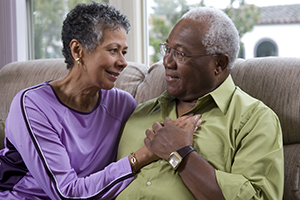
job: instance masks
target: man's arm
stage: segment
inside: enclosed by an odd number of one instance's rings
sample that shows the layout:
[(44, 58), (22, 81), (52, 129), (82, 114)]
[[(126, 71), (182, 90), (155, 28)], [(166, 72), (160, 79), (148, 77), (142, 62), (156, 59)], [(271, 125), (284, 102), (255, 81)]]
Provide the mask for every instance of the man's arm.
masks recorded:
[[(235, 142), (238, 146), (232, 159), (231, 170), (227, 172), (216, 169), (201, 156), (201, 152), (192, 152), (183, 160), (178, 169), (179, 174), (187, 187), (197, 199), (235, 199), (242, 197), (241, 199), (250, 199), (254, 197), (257, 199), (278, 199), (282, 198), (283, 188), (283, 161), (282, 136), (279, 122), (273, 112), (263, 110), (257, 115), (249, 119), (241, 130), (236, 130), (238, 134)], [(147, 130), (145, 142), (146, 146), (158, 156), (166, 160), (168, 159), (170, 153), (192, 143), (182, 137), (190, 137), (193, 123), (190, 129), (180, 130), (170, 123), (165, 123), (163, 128), (156, 124), (153, 126), (153, 130)]]
[[(179, 174), (186, 185), (193, 194), (197, 199), (216, 199), (220, 200), (224, 198), (216, 180), (215, 169), (205, 160), (201, 156), (195, 152), (190, 152), (183, 160), (178, 169)], [(168, 117), (164, 122), (164, 126), (158, 123), (155, 123), (152, 128), (147, 130), (146, 133), (147, 136), (144, 141), (146, 146), (158, 156), (166, 160), (168, 160), (170, 153), (188, 145), (192, 145), (193, 141), (193, 135), (199, 116), (195, 116), (190, 120), (184, 128), (178, 128)], [(171, 142), (170, 138), (174, 138)]]

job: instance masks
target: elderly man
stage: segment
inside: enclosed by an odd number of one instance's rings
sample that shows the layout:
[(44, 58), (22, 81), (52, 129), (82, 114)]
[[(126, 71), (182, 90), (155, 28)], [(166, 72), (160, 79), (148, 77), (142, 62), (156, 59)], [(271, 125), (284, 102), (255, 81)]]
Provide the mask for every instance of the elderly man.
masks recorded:
[[(174, 27), (165, 43), (161, 44), (161, 49), (164, 54), (163, 63), (165, 67), (167, 90), (159, 97), (138, 106), (126, 124), (121, 139), (118, 152), (118, 159), (126, 156), (130, 151), (134, 151), (145, 145), (160, 159), (143, 168), (137, 173), (134, 180), (116, 199), (181, 199), (243, 199), (282, 199), (283, 193), (283, 156), (282, 135), (279, 121), (274, 112), (260, 101), (249, 96), (239, 88), (235, 86), (230, 74), (239, 50), (239, 39), (238, 32), (233, 23), (226, 14), (218, 9), (200, 7), (191, 10), (182, 17)], [(177, 127), (172, 121), (181, 116), (191, 114), (201, 114), (202, 124), (194, 134)], [(133, 160), (135, 165), (139, 160)]]

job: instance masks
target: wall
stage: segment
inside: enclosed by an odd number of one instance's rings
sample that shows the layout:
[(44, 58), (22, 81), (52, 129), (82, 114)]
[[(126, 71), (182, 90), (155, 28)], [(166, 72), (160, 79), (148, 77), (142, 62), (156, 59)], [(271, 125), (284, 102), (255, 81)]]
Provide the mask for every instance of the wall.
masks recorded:
[(0, 0), (0, 69), (6, 64), (15, 61), (23, 61), (27, 59), (27, 40), (26, 17), (26, 0)]
[(255, 49), (256, 45), (263, 39), (270, 39), (276, 43), (278, 48), (278, 56), (283, 57), (300, 57), (300, 53), (299, 49), (300, 45), (300, 24), (280, 24), (276, 25), (256, 25), (252, 31), (245, 34), (241, 39), (244, 44), (245, 54), (245, 59), (254, 57)]

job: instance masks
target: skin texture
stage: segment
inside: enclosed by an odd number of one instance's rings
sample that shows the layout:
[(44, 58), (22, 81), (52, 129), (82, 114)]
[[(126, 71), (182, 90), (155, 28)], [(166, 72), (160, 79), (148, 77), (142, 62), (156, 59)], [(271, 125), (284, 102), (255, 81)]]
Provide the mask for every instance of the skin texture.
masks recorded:
[[(70, 70), (68, 75), (64, 78), (50, 83), (53, 87), (61, 101), (73, 109), (85, 112), (88, 112), (94, 108), (98, 101), (100, 89), (111, 89), (114, 85), (116, 78), (125, 67), (126, 67), (127, 63), (124, 55), (126, 54), (128, 47), (126, 41), (127, 36), (124, 28), (112, 30), (108, 29), (104, 30), (103, 36), (95, 50), (91, 52), (87, 52), (81, 44), (75, 39), (71, 40), (70, 46), (74, 60), (74, 65)], [(79, 58), (79, 63), (74, 59)]]
[[(172, 95), (177, 97), (177, 116), (179, 117), (193, 108), (198, 98), (216, 89), (230, 74), (230, 70), (227, 68), (229, 59), (227, 55), (186, 58), (185, 63), (177, 63), (170, 54), (164, 57), (164, 64), (166, 73), (167, 91)], [(192, 192), (196, 199), (215, 199), (219, 200), (224, 199), (222, 192), (218, 185), (215, 174), (215, 169), (195, 151), (187, 155), (180, 165), (178, 169), (179, 174), (187, 187)], [(167, 160), (171, 152), (175, 151), (185, 146), (193, 144), (193, 129), (197, 120), (191, 121), (183, 128), (178, 127), (168, 119), (166, 119), (163, 127), (160, 123), (155, 123), (152, 128), (146, 131), (147, 136), (144, 141), (147, 148), (159, 157)], [(201, 42), (202, 37), (210, 26), (205, 22), (196, 22), (189, 19), (181, 19), (174, 27), (167, 40), (169, 46), (186, 54), (206, 54), (205, 49)]]

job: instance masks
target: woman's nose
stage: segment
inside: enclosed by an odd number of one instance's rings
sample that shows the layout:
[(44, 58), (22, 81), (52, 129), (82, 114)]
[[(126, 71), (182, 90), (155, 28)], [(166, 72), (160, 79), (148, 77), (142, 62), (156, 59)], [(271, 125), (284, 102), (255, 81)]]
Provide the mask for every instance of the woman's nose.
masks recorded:
[(123, 70), (127, 65), (128, 64), (126, 59), (124, 55), (122, 54), (120, 54), (120, 58), (118, 59), (117, 64), (120, 68), (123, 68), (120, 70)]

